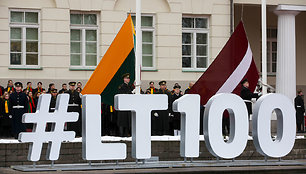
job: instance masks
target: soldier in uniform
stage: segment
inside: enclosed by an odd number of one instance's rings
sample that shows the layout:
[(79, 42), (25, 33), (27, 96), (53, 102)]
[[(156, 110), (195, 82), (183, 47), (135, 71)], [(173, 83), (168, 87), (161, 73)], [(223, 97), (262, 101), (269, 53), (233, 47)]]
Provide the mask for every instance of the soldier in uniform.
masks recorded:
[(155, 94), (158, 90), (158, 89), (154, 87), (154, 83), (152, 80), (149, 84), (149, 88), (146, 90), (146, 94)]
[(302, 133), (304, 129), (303, 124), (305, 109), (304, 102), (303, 97), (302, 99), (303, 94), (302, 90), (298, 90), (297, 92), (298, 94), (294, 101), (294, 103), (296, 111), (296, 119), (297, 129), (297, 133)]
[(65, 83), (62, 84), (62, 88), (63, 89), (59, 90), (59, 94), (66, 93), (68, 91), (67, 88), (67, 84)]
[(171, 116), (170, 117), (170, 125), (169, 127), (171, 135), (175, 135), (176, 136), (180, 134), (179, 132), (180, 128), (180, 113), (178, 112), (174, 112), (172, 108), (173, 102), (177, 99), (181, 97), (182, 95), (180, 91), (181, 86), (179, 85), (175, 85), (173, 88), (174, 92), (171, 96), (170, 104), (169, 108), (170, 107)]
[(28, 112), (28, 99), (25, 93), (22, 92), (22, 83), (20, 82), (16, 82), (15, 85), (15, 89), (16, 91), (11, 94), (9, 99), (10, 107), (11, 105), (10, 112), (12, 114), (12, 118), (13, 126), (12, 126), (14, 137), (17, 139), (20, 132), (24, 132), (26, 131), (26, 127), (24, 123), (22, 123), (22, 116), (23, 114)]
[[(129, 111), (118, 111), (117, 120), (117, 124), (119, 128), (119, 136), (124, 137), (128, 136), (130, 135), (131, 125), (131, 112)], [(130, 83), (130, 75), (129, 73), (125, 73), (122, 77), (124, 82), (118, 88), (118, 94), (132, 94), (132, 92), (134, 88)]]
[(154, 128), (157, 135), (168, 135), (170, 134), (169, 129), (169, 110), (170, 100), (171, 92), (167, 89), (166, 82), (167, 81), (161, 81), (159, 82), (160, 88), (157, 93), (158, 94), (166, 94), (168, 97), (168, 110), (159, 110), (156, 115)]
[(81, 113), (81, 100), (79, 92), (77, 92), (75, 88), (76, 82), (69, 82), (69, 87), (70, 89), (66, 93), (70, 94), (69, 102), (68, 107), (68, 112), (77, 112), (79, 113), (79, 117), (77, 122), (74, 122), (68, 123), (68, 130), (74, 131), (76, 132), (76, 136), (78, 136), (80, 137), (82, 132), (81, 125), (82, 127), (81, 120), (82, 120)]
[(248, 111), (248, 113), (249, 119), (252, 112), (252, 104), (251, 99), (253, 98), (257, 98), (255, 99), (259, 98), (258, 94), (251, 92), (249, 88), (249, 83), (247, 79), (244, 79), (241, 83), (242, 87), (240, 95), (243, 100), (244, 100)]

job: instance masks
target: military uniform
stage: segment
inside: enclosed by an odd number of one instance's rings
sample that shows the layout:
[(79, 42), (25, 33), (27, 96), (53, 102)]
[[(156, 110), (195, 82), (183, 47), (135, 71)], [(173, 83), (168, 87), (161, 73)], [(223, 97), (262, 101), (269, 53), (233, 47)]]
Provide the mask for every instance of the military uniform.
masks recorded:
[[(249, 88), (242, 86), (241, 92), (240, 95), (243, 100), (244, 100), (248, 111), (248, 113), (249, 117), (252, 113), (252, 104), (251, 100), (252, 98), (256, 98), (257, 99), (259, 97), (258, 94), (254, 93), (251, 92)], [(247, 82), (249, 82), (246, 79), (241, 82), (242, 85)]]
[[(125, 137), (129, 135), (131, 132), (131, 112), (129, 111), (118, 111), (117, 114), (117, 123), (119, 130), (119, 136)], [(132, 94), (132, 92), (134, 88), (132, 85), (126, 83), (122, 83), (118, 88), (118, 94)], [(127, 73), (122, 76), (124, 80), (124, 78), (129, 78), (129, 74)]]
[(297, 132), (302, 132), (303, 130), (303, 128), (300, 128), (303, 126), (303, 122), (304, 118), (305, 108), (303, 99), (301, 95), (297, 95), (297, 96), (294, 101), (296, 112), (296, 120), (297, 128)]
[[(79, 113), (79, 117), (77, 122), (71, 122), (67, 124), (68, 126), (68, 130), (74, 131), (76, 132), (76, 136), (81, 136), (82, 134), (82, 126), (81, 119), (82, 121), (81, 108), (81, 100), (79, 92), (78, 92), (75, 90), (70, 90), (70, 89), (66, 92), (70, 95), (68, 107), (68, 112), (77, 112)], [(69, 85), (74, 86), (75, 86), (76, 83), (74, 82), (70, 82)]]
[[(152, 132), (156, 135), (168, 135), (170, 134), (169, 129), (169, 112), (170, 100), (171, 92), (167, 89), (159, 89), (156, 94), (166, 94), (168, 97), (168, 109), (166, 110), (161, 110), (157, 111), (158, 117), (155, 117), (153, 121), (152, 119), (153, 125), (152, 123), (152, 128), (154, 132)], [(160, 84), (158, 85), (166, 85), (166, 81), (162, 81), (158, 83)]]
[[(10, 101), (10, 107), (11, 105), (10, 111), (12, 115), (12, 123), (13, 121), (12, 127), (15, 138), (18, 138), (18, 134), (21, 132), (25, 132), (26, 131), (26, 127), (24, 123), (22, 123), (22, 116), (23, 114), (28, 112), (28, 99), (25, 93), (21, 92), (13, 92), (10, 96), (9, 103)], [(15, 86), (22, 86), (22, 83), (16, 81)]]
[[(171, 135), (173, 135), (175, 129), (176, 130), (180, 130), (180, 116), (181, 116), (179, 112), (174, 112), (172, 108), (173, 102), (178, 99), (183, 95), (180, 92), (179, 94), (173, 93), (170, 98), (170, 104), (169, 106), (171, 114), (170, 121), (170, 125), (169, 127)], [(175, 86), (174, 89), (176, 88), (180, 88), (180, 86)]]

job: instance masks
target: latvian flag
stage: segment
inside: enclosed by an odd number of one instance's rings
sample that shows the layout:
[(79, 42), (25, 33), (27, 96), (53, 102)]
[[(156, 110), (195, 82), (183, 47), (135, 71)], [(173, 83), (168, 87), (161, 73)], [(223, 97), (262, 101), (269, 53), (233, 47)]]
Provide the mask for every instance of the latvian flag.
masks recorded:
[(201, 105), (205, 105), (210, 98), (214, 95), (218, 93), (234, 93), (240, 95), (241, 86), (240, 82), (245, 79), (248, 79), (249, 83), (249, 90), (254, 91), (256, 87), (259, 78), (259, 74), (256, 67), (251, 50), (250, 45), (247, 39), (246, 33), (242, 22), (240, 22), (236, 28), (234, 32), (224, 47), (216, 58), (209, 67), (198, 80), (190, 90), (189, 94), (199, 94), (201, 97)]
[(123, 83), (122, 75), (126, 73), (130, 73), (130, 81), (134, 83), (135, 77), (135, 63), (134, 40), (135, 32), (133, 23), (130, 14), (125, 22), (100, 62), (83, 89), (82, 92), (83, 95), (88, 94), (101, 94), (101, 98), (102, 102), (109, 105), (113, 105), (114, 101), (114, 95), (117, 94), (119, 85)]

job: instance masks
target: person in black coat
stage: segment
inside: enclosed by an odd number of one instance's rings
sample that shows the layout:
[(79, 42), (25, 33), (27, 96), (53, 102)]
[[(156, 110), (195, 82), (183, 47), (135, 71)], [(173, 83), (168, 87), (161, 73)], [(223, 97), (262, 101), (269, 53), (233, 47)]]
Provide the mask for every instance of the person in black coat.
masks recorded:
[[(131, 112), (129, 111), (118, 111), (117, 114), (117, 123), (119, 130), (119, 136), (124, 137), (130, 136), (131, 124)], [(130, 75), (129, 73), (125, 73), (122, 77), (124, 82), (118, 88), (118, 94), (132, 94), (132, 92), (134, 88), (130, 83)]]
[(12, 114), (12, 118), (13, 126), (12, 126), (14, 137), (17, 139), (20, 132), (24, 132), (26, 131), (26, 127), (24, 123), (22, 123), (22, 116), (23, 114), (28, 112), (28, 99), (26, 94), (22, 92), (22, 83), (20, 82), (16, 82), (15, 85), (15, 92), (13, 92), (10, 96), (9, 100), (10, 104), (10, 113)]
[(12, 129), (11, 131), (12, 123), (12, 117), (9, 109), (11, 105), (10, 106), (9, 98), (9, 94), (6, 92), (3, 96), (3, 100), (1, 100), (0, 105), (0, 123), (0, 130), (1, 136), (6, 137), (11, 137), (12, 135)]
[(76, 91), (75, 87), (76, 83), (77, 82), (69, 82), (69, 87), (70, 89), (65, 93), (68, 93), (70, 95), (68, 107), (68, 112), (75, 112), (79, 113), (79, 116), (77, 121), (75, 122), (71, 122), (67, 123), (68, 130), (77, 132), (76, 133), (76, 136), (81, 137), (82, 135), (82, 123), (81, 106), (81, 102), (80, 93)]
[(154, 119), (155, 124), (153, 129), (156, 135), (170, 135), (169, 126), (170, 103), (171, 99), (170, 97), (171, 95), (171, 91), (167, 89), (166, 82), (167, 81), (161, 81), (159, 82), (160, 88), (156, 94), (166, 94), (168, 97), (168, 109), (166, 110), (159, 110), (155, 115), (155, 121)]
[(241, 97), (245, 102), (248, 112), (249, 119), (252, 112), (252, 104), (251, 99), (254, 98), (258, 99), (259, 98), (258, 94), (251, 92), (249, 88), (249, 83), (247, 79), (246, 79), (241, 82), (242, 87), (240, 95)]
[(303, 97), (303, 93), (302, 90), (298, 90), (297, 92), (298, 94), (296, 98), (294, 99), (294, 103), (296, 111), (296, 117), (297, 131), (298, 133), (302, 133), (304, 129), (303, 124), (305, 109)]
[(179, 133), (180, 127), (180, 116), (181, 116), (179, 112), (174, 112), (172, 108), (174, 101), (180, 98), (182, 95), (180, 91), (181, 86), (180, 85), (176, 85), (172, 88), (174, 89), (174, 93), (172, 94), (170, 98), (171, 98), (170, 103), (170, 113), (171, 111), (170, 120), (170, 125), (169, 127), (171, 136), (172, 135), (176, 135), (174, 136), (181, 134)]

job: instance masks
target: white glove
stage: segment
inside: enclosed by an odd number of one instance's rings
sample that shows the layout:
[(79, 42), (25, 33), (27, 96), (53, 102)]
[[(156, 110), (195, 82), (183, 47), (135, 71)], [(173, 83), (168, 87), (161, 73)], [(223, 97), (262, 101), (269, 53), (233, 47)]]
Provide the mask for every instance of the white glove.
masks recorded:
[(136, 88), (131, 92), (134, 94), (136, 93)]
[(12, 115), (9, 115), (9, 118), (12, 118)]
[(156, 117), (158, 117), (159, 116), (157, 112), (156, 111), (153, 115)]

